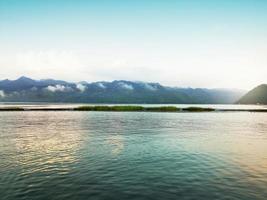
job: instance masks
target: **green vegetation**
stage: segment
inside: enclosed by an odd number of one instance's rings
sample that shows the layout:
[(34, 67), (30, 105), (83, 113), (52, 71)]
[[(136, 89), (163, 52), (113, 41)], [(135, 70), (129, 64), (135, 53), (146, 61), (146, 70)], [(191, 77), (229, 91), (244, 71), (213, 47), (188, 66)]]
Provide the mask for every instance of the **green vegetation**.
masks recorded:
[(208, 108), (196, 107), (190, 107), (186, 108), (183, 108), (182, 111), (195, 112), (209, 112), (214, 111), (216, 110), (212, 108)]
[(74, 110), (79, 111), (144, 111), (144, 107), (140, 106), (80, 106), (82, 107), (74, 108)]
[(258, 86), (257, 87), (250, 91), (240, 99), (237, 103), (240, 104), (267, 104), (267, 84), (263, 84)]
[(0, 111), (24, 111), (24, 109), (23, 108), (15, 107), (8, 107), (6, 108), (0, 108)]
[(79, 111), (141, 111), (146, 112), (144, 111), (155, 112), (175, 112), (180, 111), (180, 109), (176, 107), (172, 106), (160, 107), (151, 107), (133, 106), (80, 106), (82, 107), (74, 108), (74, 110)]
[(3, 111), (23, 111), (27, 112), (28, 111), (103, 111), (124, 112), (210, 112), (214, 111), (223, 112), (241, 112), (239, 111), (246, 112), (267, 112), (267, 109), (216, 109), (210, 108), (196, 107), (178, 108), (174, 106), (151, 107), (136, 106), (80, 106), (82, 107), (70, 108), (30, 108), (10, 107), (6, 107), (0, 108), (0, 112)]
[(79, 111), (134, 111), (153, 112), (177, 112), (181, 111), (198, 112), (213, 111), (216, 109), (208, 108), (193, 107), (185, 108), (181, 109), (174, 106), (153, 107), (151, 107), (133, 106), (81, 106), (83, 107), (74, 108), (74, 110)]
[(87, 83), (83, 81), (82, 85), (82, 92), (75, 83), (67, 82), (59, 80), (48, 79), (44, 80), (34, 80), (26, 77), (22, 77), (16, 80), (0, 80), (0, 102), (46, 102), (59, 103), (110, 104), (189, 104), (227, 104), (236, 102), (240, 97), (244, 95), (244, 91), (219, 89), (191, 88), (186, 88), (168, 87), (155, 83), (127, 81), (119, 80), (121, 81)]
[(163, 107), (149, 107), (143, 108), (146, 110), (144, 111), (157, 112), (177, 112), (181, 110), (182, 109), (172, 106), (167, 106)]

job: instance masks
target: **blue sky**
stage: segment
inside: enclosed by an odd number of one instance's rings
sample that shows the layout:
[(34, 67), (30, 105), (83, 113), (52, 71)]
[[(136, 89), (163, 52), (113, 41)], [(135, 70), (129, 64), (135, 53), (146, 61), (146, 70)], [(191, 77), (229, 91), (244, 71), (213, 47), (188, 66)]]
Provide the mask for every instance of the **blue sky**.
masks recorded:
[(86, 0), (0, 0), (0, 79), (8, 78), (13, 79), (21, 75), (25, 75), (35, 78), (54, 78), (75, 81), (85, 80), (89, 81), (122, 79), (131, 80), (159, 82), (166, 85), (216, 88), (217, 87), (227, 87), (249, 89), (260, 83), (266, 83), (267, 65), (267, 1), (261, 0), (175, 0), (164, 0), (159, 1), (139, 0)]

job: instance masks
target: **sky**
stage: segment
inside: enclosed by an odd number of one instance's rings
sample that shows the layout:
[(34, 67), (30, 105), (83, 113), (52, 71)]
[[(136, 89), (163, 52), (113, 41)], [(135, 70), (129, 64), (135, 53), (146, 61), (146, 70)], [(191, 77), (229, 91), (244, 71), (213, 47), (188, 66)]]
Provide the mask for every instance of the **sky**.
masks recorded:
[(75, 82), (84, 81), (92, 82), (97, 81), (128, 80), (135, 81), (158, 82), (164, 85), (183, 87), (227, 88), (250, 89), (262, 83), (267, 83), (267, 0), (22, 0), (0, 0), (0, 79), (15, 79), (21, 76), (26, 76), (36, 79), (52, 78)]

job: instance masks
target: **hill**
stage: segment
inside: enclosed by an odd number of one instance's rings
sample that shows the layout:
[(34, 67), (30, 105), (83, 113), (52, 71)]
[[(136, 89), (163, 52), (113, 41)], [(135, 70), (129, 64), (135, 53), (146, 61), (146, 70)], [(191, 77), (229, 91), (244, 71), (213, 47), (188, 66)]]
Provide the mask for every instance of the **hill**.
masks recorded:
[(5, 102), (61, 102), (84, 103), (155, 103), (159, 104), (163, 103), (196, 104), (227, 104), (236, 102), (244, 93), (243, 91), (222, 89), (188, 88), (167, 87), (157, 83), (136, 82), (120, 80), (109, 82), (98, 82), (88, 83), (86, 82), (74, 83), (58, 80), (49, 79), (39, 80), (34, 80), (26, 77), (22, 77), (16, 80), (7, 80), (0, 81), (0, 101)]
[(242, 104), (267, 104), (267, 84), (262, 84), (253, 89), (243, 96), (237, 103)]

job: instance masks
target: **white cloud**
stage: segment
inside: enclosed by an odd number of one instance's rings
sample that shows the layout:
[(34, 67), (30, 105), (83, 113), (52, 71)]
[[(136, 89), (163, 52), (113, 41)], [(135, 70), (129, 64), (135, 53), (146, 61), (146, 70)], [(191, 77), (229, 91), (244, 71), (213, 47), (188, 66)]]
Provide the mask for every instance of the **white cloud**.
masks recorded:
[(6, 96), (3, 90), (0, 90), (0, 98), (4, 98)]
[[(43, 79), (47, 78), (60, 79), (70, 81), (80, 81), (87, 76), (89, 79), (93, 79), (89, 75), (84, 72), (84, 68), (87, 68), (86, 63), (83, 58), (81, 58), (79, 53), (67, 50), (35, 50), (11, 52), (2, 53), (0, 47), (0, 66), (2, 77), (0, 79), (4, 79), (6, 78), (11, 79), (15, 79), (23, 75), (36, 79)], [(74, 77), (79, 77), (75, 80)]]
[(76, 85), (76, 88), (82, 92), (83, 92), (88, 88), (84, 85), (79, 83), (79, 84)]
[(98, 81), (97, 86), (103, 89), (107, 88), (106, 87), (103, 83), (99, 82)]
[(46, 87), (46, 89), (52, 92), (58, 92), (56, 91), (63, 92), (69, 91), (73, 90), (69, 87), (66, 87), (62, 85), (56, 85), (54, 86), (50, 86)]
[(88, 47), (73, 51), (56, 49), (51, 51), (46, 49), (40, 50), (22, 51), (18, 50), (10, 51), (0, 50), (0, 59), (1, 79), (9, 78), (14, 79), (22, 75), (28, 76), (35, 79), (52, 78), (75, 82), (86, 81), (90, 82), (120, 80), (158, 82), (164, 85), (184, 87), (207, 87), (211, 88), (224, 87), (229, 87), (249, 89), (257, 85), (266, 81), (265, 75), (267, 71), (267, 60), (264, 54), (267, 50), (263, 42), (259, 44), (255, 41), (251, 44), (247, 42), (237, 44), (237, 46), (215, 40), (216, 38), (207, 43), (195, 40), (196, 44), (190, 41), (183, 41), (178, 45), (165, 46), (165, 44), (161, 44), (163, 48), (154, 48), (150, 49), (148, 45), (145, 49), (136, 48), (135, 44), (132, 44), (131, 48), (122, 49), (116, 45), (108, 48)]
[(37, 91), (39, 89), (37, 87), (33, 87), (32, 86), (31, 91)]
[(152, 85), (148, 83), (143, 83), (145, 88), (152, 91), (156, 91), (158, 89)]
[(128, 90), (133, 90), (134, 89), (132, 85), (121, 82), (119, 82), (118, 85), (122, 88)]

